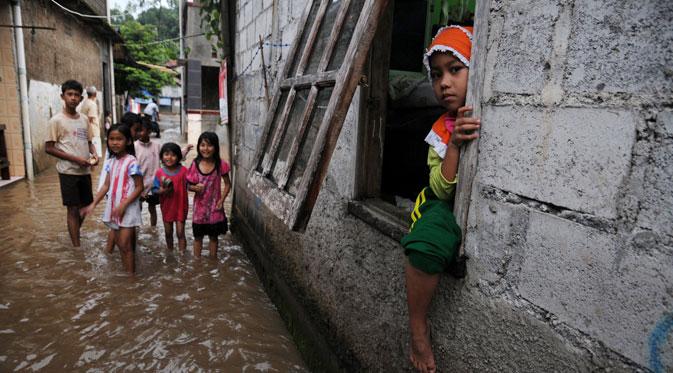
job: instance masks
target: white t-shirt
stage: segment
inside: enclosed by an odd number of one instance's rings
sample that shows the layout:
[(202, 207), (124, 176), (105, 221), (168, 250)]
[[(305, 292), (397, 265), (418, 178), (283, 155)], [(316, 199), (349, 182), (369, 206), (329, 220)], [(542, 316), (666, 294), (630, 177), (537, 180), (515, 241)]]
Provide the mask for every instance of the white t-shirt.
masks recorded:
[(90, 118), (92, 123), (91, 126), (92, 137), (100, 137), (100, 133), (99, 112), (97, 103), (95, 99), (91, 99), (87, 98), (82, 101), (79, 108), (79, 112), (86, 117)]
[(150, 116), (154, 116), (155, 112), (158, 111), (158, 107), (154, 102), (150, 102), (145, 108), (143, 112), (145, 112), (143, 113)]
[[(89, 147), (89, 143), (92, 139), (88, 121), (84, 115), (80, 115), (75, 119), (70, 118), (61, 112), (52, 117), (49, 121), (46, 142), (54, 141), (57, 149), (69, 154), (86, 159), (90, 157)], [(57, 171), (62, 174), (75, 175), (83, 175), (90, 174), (90, 167), (80, 167), (77, 163), (62, 159), (59, 159), (56, 165)]]

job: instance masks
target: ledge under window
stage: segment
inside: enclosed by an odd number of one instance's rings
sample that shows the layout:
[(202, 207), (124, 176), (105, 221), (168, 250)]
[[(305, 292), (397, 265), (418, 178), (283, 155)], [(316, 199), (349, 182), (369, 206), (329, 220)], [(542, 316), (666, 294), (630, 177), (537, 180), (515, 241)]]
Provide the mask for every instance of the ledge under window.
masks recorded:
[(408, 232), (408, 222), (410, 218), (408, 213), (380, 199), (373, 198), (360, 201), (349, 201), (348, 206), (348, 211), (382, 233), (399, 242), (403, 236)]

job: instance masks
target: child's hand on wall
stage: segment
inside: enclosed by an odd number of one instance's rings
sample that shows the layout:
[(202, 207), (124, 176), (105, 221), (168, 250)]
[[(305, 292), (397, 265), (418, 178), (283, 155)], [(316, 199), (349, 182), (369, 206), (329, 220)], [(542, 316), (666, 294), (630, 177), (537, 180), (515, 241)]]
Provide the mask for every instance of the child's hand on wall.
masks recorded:
[(459, 147), (466, 143), (479, 137), (480, 119), (466, 116), (470, 112), (474, 109), (470, 106), (464, 106), (458, 109), (454, 130), (451, 136), (451, 142), (458, 147)]

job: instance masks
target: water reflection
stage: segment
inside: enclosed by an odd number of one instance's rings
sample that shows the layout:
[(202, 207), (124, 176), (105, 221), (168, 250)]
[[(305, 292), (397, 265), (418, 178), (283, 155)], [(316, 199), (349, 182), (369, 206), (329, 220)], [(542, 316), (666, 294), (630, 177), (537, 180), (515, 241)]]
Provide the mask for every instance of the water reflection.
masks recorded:
[[(180, 370), (269, 371), (305, 371), (303, 364), (276, 311), (261, 287), (252, 267), (241, 249), (229, 235), (220, 241), (220, 255), (216, 261), (205, 257), (200, 260), (164, 251), (163, 228), (141, 227), (138, 238), (137, 273), (135, 278), (123, 273), (118, 251), (110, 255), (103, 254), (106, 231), (100, 220), (103, 204), (99, 206), (94, 218), (86, 220), (82, 232), (82, 247), (76, 250), (71, 247), (65, 224), (65, 208), (61, 206), (57, 174), (48, 170), (32, 183), (22, 182), (0, 189), (0, 312), (0, 371), (31, 370), (125, 371), (130, 370), (172, 371)], [(188, 240), (192, 227), (187, 224)]]

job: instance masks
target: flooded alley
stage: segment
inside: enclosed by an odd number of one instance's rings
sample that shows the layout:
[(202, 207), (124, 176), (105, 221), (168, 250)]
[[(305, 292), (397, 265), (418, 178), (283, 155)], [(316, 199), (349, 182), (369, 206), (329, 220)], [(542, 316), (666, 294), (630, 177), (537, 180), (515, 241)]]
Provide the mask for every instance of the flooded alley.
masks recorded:
[[(94, 217), (85, 221), (82, 230), (82, 247), (73, 250), (66, 229), (66, 210), (61, 204), (57, 173), (51, 170), (38, 175), (34, 182), (20, 181), (0, 189), (0, 210), (2, 214), (0, 229), (0, 371), (30, 370), (59, 371), (194, 371), (198, 370), (302, 372), (306, 369), (277, 311), (268, 298), (242, 249), (229, 234), (220, 240), (218, 260), (207, 258), (195, 259), (191, 254), (191, 215), (187, 223), (188, 253), (167, 252), (164, 246), (163, 227), (140, 226), (136, 253), (137, 276), (124, 274), (118, 252), (108, 255), (104, 251), (107, 230), (100, 220), (103, 204), (97, 208)], [(142, 218), (147, 225), (150, 219), (145, 210)]]

